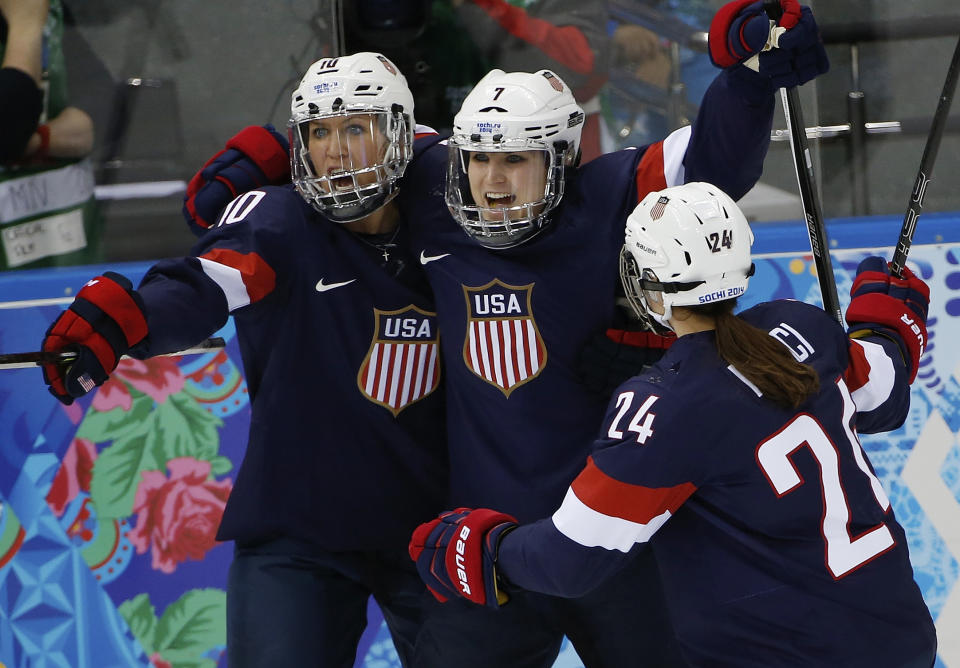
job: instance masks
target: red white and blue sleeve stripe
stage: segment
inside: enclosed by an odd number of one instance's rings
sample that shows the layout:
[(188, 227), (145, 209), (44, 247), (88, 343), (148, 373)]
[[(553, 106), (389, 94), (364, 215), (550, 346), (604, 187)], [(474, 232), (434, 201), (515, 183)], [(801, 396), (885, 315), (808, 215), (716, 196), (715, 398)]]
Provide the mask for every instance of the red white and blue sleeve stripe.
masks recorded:
[(562, 534), (584, 547), (601, 547), (626, 553), (636, 544), (646, 542), (697, 488), (691, 483), (662, 488), (651, 488), (619, 481), (601, 470), (590, 456), (585, 468), (572, 483), (561, 506), (552, 517), (553, 523)]
[(895, 429), (903, 423), (909, 410), (910, 392), (906, 369), (897, 343), (887, 338), (878, 336), (860, 339), (849, 339), (849, 358), (844, 380), (857, 408), (857, 430), (863, 433), (873, 433)]
[(231, 313), (239, 308), (259, 301), (274, 290), (276, 282), (276, 275), (274, 271), (260, 255), (254, 252), (245, 253), (223, 248), (214, 248), (198, 256), (203, 272), (221, 289), (227, 302), (228, 309)]
[(518, 587), (556, 596), (577, 597), (594, 588), (631, 558), (635, 549), (649, 549), (642, 547), (696, 490), (695, 484), (688, 483), (662, 488), (651, 488), (620, 481), (601, 470), (591, 456), (584, 469), (571, 485), (561, 506), (552, 517), (519, 527), (505, 537), (499, 548), (498, 569), (507, 581)]

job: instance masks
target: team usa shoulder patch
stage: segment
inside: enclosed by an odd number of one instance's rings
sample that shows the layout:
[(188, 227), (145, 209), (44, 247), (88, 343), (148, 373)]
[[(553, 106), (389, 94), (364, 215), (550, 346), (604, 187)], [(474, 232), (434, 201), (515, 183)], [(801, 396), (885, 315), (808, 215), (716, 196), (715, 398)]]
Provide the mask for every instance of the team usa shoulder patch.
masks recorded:
[(532, 314), (532, 292), (534, 285), (512, 286), (495, 279), (481, 287), (463, 287), (466, 301), (467, 325), (463, 351), (464, 362), (471, 371), (485, 381), (497, 387), (508, 397), (513, 390), (538, 376), (547, 362), (547, 351)]
[(374, 333), (370, 348), (360, 368), (357, 379), (359, 389), (367, 398), (391, 411), (395, 417), (407, 406), (429, 395), (438, 387), (441, 374), (440, 370), (436, 314), (411, 305), (397, 311), (384, 311), (374, 308), (375, 320)]

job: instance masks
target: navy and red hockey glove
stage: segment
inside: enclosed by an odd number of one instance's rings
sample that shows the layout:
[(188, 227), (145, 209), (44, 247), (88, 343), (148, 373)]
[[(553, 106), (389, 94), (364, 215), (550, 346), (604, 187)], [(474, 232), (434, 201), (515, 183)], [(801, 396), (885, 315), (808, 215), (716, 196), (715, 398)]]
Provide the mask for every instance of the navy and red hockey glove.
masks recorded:
[(578, 370), (582, 382), (591, 392), (607, 397), (611, 396), (614, 390), (627, 380), (639, 374), (652, 365), (657, 363), (677, 337), (671, 333), (665, 337), (650, 331), (630, 331), (619, 329), (607, 329), (604, 334), (600, 334), (590, 339), (581, 351), (578, 361)]
[(829, 70), (829, 61), (810, 7), (801, 7), (796, 0), (780, 0), (782, 15), (776, 26), (772, 26), (769, 18), (763, 9), (763, 3), (756, 0), (735, 0), (721, 7), (711, 22), (708, 44), (711, 61), (718, 67), (727, 68), (742, 64), (769, 78), (774, 89), (798, 86)]
[(49, 364), (43, 366), (43, 374), (50, 391), (58, 400), (67, 405), (106, 381), (109, 375), (116, 367), (121, 357), (147, 336), (148, 328), (142, 300), (128, 279), (114, 272), (108, 272), (89, 281), (79, 292), (70, 307), (57, 318), (47, 331), (41, 349), (46, 352), (76, 352), (79, 357), (68, 366)]
[(441, 514), (438, 518), (420, 525), (413, 533), (408, 549), (411, 559), (415, 561), (419, 575), (435, 598), (444, 603), (450, 596), (460, 596), (474, 603), (495, 608), (509, 600), (507, 594), (499, 587), (496, 565), (499, 542), (505, 534), (518, 525), (512, 516), (487, 509), (458, 508)]
[(184, 217), (192, 232), (199, 236), (215, 224), (226, 205), (240, 194), (267, 185), (282, 185), (290, 182), (289, 142), (270, 125), (260, 126), (249, 126), (227, 141), (226, 148), (213, 156), (194, 176), (188, 184), (183, 211)]
[(851, 301), (846, 313), (846, 319), (849, 326), (848, 333), (853, 337), (873, 332), (892, 339), (898, 343), (910, 373), (909, 378), (911, 384), (915, 378), (927, 340), (926, 323), (930, 297), (929, 287), (908, 268), (904, 266), (902, 279), (891, 275), (887, 261), (880, 257), (873, 256), (864, 259), (859, 265), (851, 291)]

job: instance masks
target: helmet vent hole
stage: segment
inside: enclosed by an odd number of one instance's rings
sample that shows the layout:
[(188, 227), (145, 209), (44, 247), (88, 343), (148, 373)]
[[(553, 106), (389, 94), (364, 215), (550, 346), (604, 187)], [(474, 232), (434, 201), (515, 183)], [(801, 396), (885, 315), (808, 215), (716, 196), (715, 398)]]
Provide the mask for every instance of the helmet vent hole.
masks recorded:
[(725, 219), (729, 219), (730, 217), (725, 207), (722, 207)]
[(704, 223), (702, 219), (697, 215), (695, 213), (695, 216), (698, 221), (700, 225), (704, 225)]
[(690, 255), (688, 251), (684, 251), (685, 259), (688, 266), (692, 264), (692, 260)]
[(382, 92), (383, 88), (382, 86), (378, 86), (375, 90), (371, 91), (369, 90), (370, 86), (368, 84), (363, 86), (359, 86), (355, 89), (354, 94), (358, 96), (377, 96)]
[(490, 106), (479, 110), (481, 113), (493, 111), (503, 113), (507, 113), (507, 110), (505, 108), (494, 106)]
[(542, 129), (541, 128), (541, 126), (531, 126), (533, 127), (528, 127), (524, 128), (524, 131), (527, 132), (533, 131)]

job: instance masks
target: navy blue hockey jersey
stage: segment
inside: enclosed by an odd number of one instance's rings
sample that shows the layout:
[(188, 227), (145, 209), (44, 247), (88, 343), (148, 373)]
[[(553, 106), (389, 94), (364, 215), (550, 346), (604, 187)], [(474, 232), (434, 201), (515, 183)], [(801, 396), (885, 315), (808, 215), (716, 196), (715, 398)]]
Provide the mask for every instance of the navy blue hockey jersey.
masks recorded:
[(615, 574), (633, 547), (649, 541), (656, 555), (672, 620), (686, 656), (694, 666), (931, 666), (936, 646), (933, 622), (913, 578), (905, 536), (856, 436), (858, 432), (889, 430), (902, 423), (909, 407), (909, 385), (898, 347), (882, 337), (853, 341), (821, 310), (799, 302), (781, 301), (758, 305), (741, 316), (772, 335), (818, 372), (821, 389), (796, 411), (782, 408), (761, 396), (758, 389), (718, 356), (712, 330), (681, 337), (656, 366), (622, 385), (613, 395), (591, 458), (552, 517), (517, 529), (506, 537), (499, 550), (499, 572), (517, 586), (555, 595), (576, 596)]
[(576, 372), (578, 355), (586, 342), (611, 324), (618, 281), (618, 261), (627, 216), (648, 192), (692, 180), (709, 180), (738, 198), (759, 178), (772, 124), (773, 98), (768, 81), (743, 68), (719, 74), (705, 97), (695, 124), (672, 133), (667, 139), (639, 150), (626, 150), (602, 156), (576, 171), (548, 228), (529, 242), (510, 249), (489, 251), (467, 236), (449, 215), (442, 195), (448, 148), (441, 142), (419, 153), (407, 170), (398, 202), (411, 224), (413, 248), (425, 268), (437, 306), (447, 378), (452, 505), (496, 507), (526, 521), (542, 517), (558, 505), (567, 486), (583, 464), (607, 399), (587, 391)]
[(446, 453), (436, 316), (418, 260), (402, 250), (406, 228), (402, 222), (390, 271), (381, 266), (381, 252), (316, 213), (291, 186), (249, 191), (232, 202), (222, 214), (219, 225), (205, 235), (193, 250), (194, 257), (162, 261), (149, 271), (139, 288), (148, 312), (150, 354), (179, 350), (205, 338), (234, 316), (252, 408), (249, 443), (217, 537), (222, 540), (258, 541), (281, 535), (309, 541), (323, 548), (342, 550), (401, 546), (419, 521), (445, 507)]

